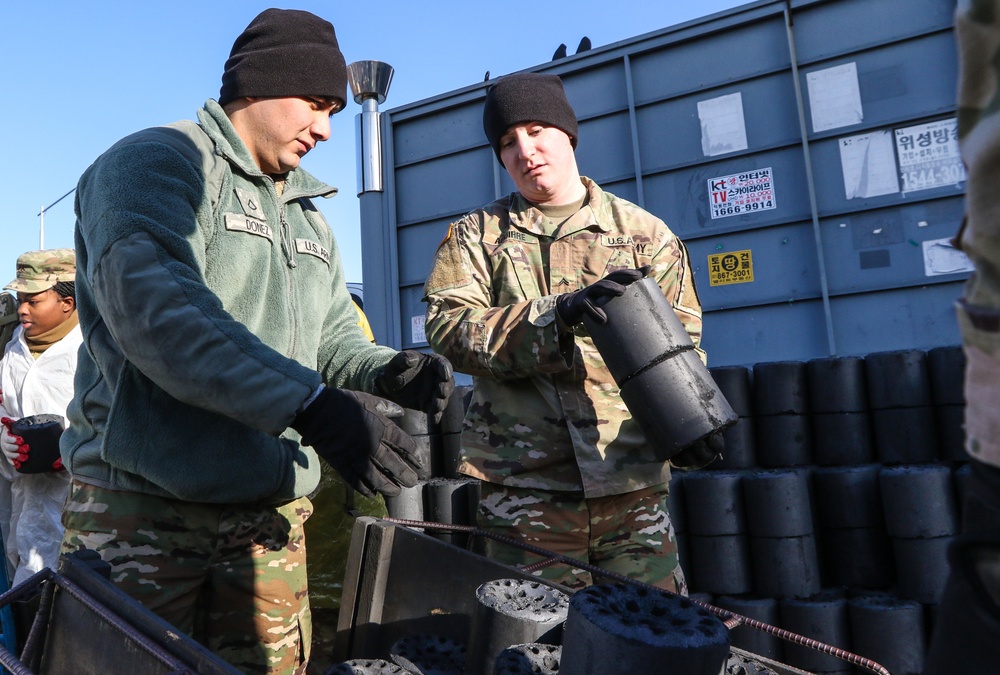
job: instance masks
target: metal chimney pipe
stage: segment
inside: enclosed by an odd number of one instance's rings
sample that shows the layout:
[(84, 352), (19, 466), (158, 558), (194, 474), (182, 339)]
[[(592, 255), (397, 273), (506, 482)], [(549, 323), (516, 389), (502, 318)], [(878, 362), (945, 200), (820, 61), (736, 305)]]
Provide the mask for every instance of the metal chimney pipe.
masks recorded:
[(378, 61), (359, 61), (347, 65), (348, 78), (355, 101), (362, 106), (362, 112), (356, 116), (356, 132), (359, 143), (358, 168), (358, 196), (368, 192), (381, 192), (383, 189), (380, 116), (378, 105), (384, 102), (389, 89), (394, 71), (388, 64)]

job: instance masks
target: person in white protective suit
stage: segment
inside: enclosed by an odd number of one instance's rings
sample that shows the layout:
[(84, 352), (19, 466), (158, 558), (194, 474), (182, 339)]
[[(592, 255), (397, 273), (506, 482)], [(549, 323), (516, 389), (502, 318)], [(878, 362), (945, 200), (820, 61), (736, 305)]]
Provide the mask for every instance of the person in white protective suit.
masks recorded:
[(17, 278), (4, 288), (17, 294), (19, 324), (5, 349), (0, 366), (0, 477), (0, 531), (3, 535), (9, 570), (14, 570), (12, 585), (20, 583), (45, 567), (56, 568), (63, 531), (61, 515), (70, 480), (61, 463), (58, 440), (66, 423), (66, 408), (72, 398), (78, 351), (82, 341), (75, 303), (75, 255), (72, 248), (23, 253), (17, 260)]

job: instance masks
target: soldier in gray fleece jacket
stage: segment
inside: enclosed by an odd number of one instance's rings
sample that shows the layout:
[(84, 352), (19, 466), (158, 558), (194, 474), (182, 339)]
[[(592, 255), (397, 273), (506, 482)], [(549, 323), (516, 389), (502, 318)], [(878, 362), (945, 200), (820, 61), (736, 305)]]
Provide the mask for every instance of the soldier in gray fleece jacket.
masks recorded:
[(271, 9), (260, 14), (237, 39), (225, 69), (219, 102), (208, 100), (195, 122), (181, 122), (132, 134), (109, 149), (83, 174), (76, 195), (77, 298), (84, 341), (61, 452), (73, 479), (65, 513), (63, 550), (95, 549), (113, 566), (112, 579), (124, 590), (240, 668), (255, 672), (302, 672), (308, 659), (310, 627), (302, 524), (312, 510), (307, 495), (317, 486), (322, 456), (359, 492), (392, 494), (416, 482), (414, 441), (385, 417), (384, 399), (439, 415), (453, 387), (450, 366), (444, 358), (372, 345), (359, 328), (330, 228), (311, 200), (337, 192), (299, 168), (301, 157), (330, 135), (329, 117), (345, 105), (347, 69), (331, 24), (305, 11)]

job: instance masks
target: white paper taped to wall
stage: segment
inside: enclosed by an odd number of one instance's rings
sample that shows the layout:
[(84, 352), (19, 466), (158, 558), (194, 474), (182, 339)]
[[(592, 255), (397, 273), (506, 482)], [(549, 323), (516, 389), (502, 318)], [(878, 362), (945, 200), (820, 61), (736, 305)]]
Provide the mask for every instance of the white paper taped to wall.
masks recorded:
[(425, 316), (423, 315), (411, 316), (411, 343), (422, 343), (427, 342), (425, 331)]
[(899, 157), (899, 168), (904, 193), (953, 185), (966, 181), (967, 177), (959, 150), (958, 139), (957, 118), (951, 118), (895, 130), (896, 149)]
[(924, 240), (922, 244), (924, 258), (925, 276), (935, 276), (960, 273), (966, 273), (974, 271), (974, 266), (966, 254), (953, 246), (950, 239)]
[(887, 129), (840, 139), (840, 151), (846, 199), (865, 198), (900, 192), (897, 167), (893, 150), (893, 137)]
[(808, 73), (806, 77), (814, 133), (861, 123), (864, 118), (855, 62), (851, 62), (837, 66)]
[(698, 102), (697, 106), (702, 136), (702, 148), (704, 156), (712, 156), (744, 150), (748, 147), (741, 92), (734, 93)]

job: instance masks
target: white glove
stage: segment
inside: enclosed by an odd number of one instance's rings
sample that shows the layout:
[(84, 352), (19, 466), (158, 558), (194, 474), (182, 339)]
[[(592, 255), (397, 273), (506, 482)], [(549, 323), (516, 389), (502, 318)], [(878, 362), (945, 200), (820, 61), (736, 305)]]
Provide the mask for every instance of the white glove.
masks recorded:
[(20, 446), (16, 441), (16, 437), (12, 435), (6, 424), (0, 425), (0, 448), (7, 459), (13, 464), (15, 460), (20, 460)]

